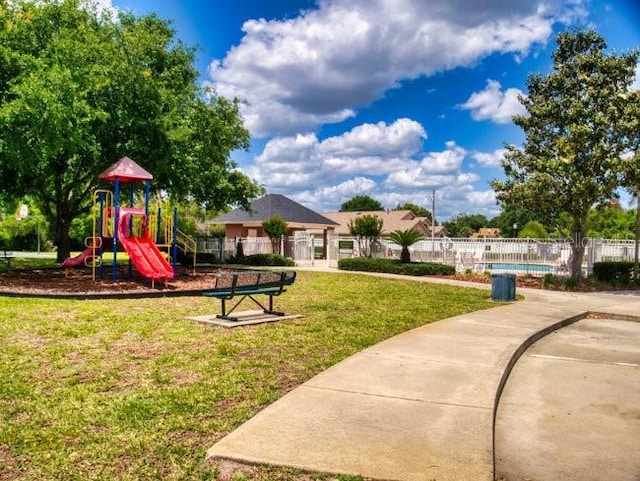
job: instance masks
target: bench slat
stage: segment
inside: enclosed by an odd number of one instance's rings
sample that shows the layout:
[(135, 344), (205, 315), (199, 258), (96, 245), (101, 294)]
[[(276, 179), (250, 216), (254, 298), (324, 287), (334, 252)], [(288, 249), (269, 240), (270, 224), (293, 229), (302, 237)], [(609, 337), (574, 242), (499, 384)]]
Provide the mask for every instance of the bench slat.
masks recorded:
[(228, 297), (245, 295), (262, 294), (267, 294), (279, 292), (284, 292), (285, 290), (278, 287), (270, 287), (262, 289), (251, 289), (237, 288), (234, 290), (206, 291), (202, 293), (203, 296), (212, 297)]
[[(244, 298), (248, 297), (262, 308), (263, 312), (278, 315), (284, 314), (273, 309), (273, 297), (278, 296), (286, 291), (285, 287), (292, 285), (296, 277), (296, 271), (284, 271), (280, 272), (268, 271), (253, 271), (251, 272), (239, 272), (221, 273), (216, 276), (216, 282), (213, 289), (202, 292), (202, 296), (217, 298), (222, 301), (222, 314), (216, 317), (232, 320), (236, 319), (230, 315)], [(270, 299), (268, 308), (251, 296), (259, 294), (267, 295)], [(243, 297), (227, 313), (226, 302), (236, 296)]]

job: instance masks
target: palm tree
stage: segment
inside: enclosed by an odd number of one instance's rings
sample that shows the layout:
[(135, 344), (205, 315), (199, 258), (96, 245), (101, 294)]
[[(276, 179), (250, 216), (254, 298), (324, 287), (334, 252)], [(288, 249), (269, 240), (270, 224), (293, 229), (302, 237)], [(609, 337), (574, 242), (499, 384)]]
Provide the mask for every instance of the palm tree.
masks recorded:
[(423, 239), (422, 233), (411, 229), (406, 230), (397, 230), (390, 233), (389, 239), (396, 244), (400, 245), (402, 249), (400, 259), (401, 263), (411, 263), (409, 248), (408, 247)]

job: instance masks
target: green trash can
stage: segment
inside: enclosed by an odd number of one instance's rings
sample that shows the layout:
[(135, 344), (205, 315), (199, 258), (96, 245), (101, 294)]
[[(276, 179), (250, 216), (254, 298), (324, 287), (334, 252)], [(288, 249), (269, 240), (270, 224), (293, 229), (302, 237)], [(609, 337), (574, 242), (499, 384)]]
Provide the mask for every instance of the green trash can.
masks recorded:
[(492, 300), (497, 301), (514, 301), (516, 298), (516, 276), (513, 274), (492, 274), (491, 279), (492, 282), (491, 291)]

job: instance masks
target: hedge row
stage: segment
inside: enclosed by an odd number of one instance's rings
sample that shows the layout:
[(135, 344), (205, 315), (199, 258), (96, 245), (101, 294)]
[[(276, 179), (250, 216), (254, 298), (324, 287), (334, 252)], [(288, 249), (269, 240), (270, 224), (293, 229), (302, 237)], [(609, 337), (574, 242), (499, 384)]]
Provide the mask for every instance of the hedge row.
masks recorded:
[[(235, 257), (228, 260), (227, 263), (251, 266), (295, 266), (293, 259), (276, 254), (256, 254), (247, 256)], [(196, 264), (211, 264), (218, 265), (220, 264), (218, 255), (211, 253), (197, 253), (196, 260)], [(185, 255), (179, 252), (178, 257), (178, 262), (188, 267), (193, 265), (193, 254)]]
[(292, 267), (296, 265), (293, 259), (276, 254), (256, 254), (245, 256), (232, 258), (228, 262), (232, 264), (237, 264), (251, 266), (285, 266)]
[(595, 262), (593, 268), (593, 273), (598, 281), (610, 283), (614, 285), (628, 285), (633, 283), (633, 273), (634, 263), (629, 261), (617, 262), (608, 261), (606, 262)]
[(418, 276), (435, 275), (450, 275), (455, 274), (455, 267), (447, 265), (432, 263), (402, 263), (398, 260), (364, 257), (357, 257), (353, 258), (347, 258), (339, 260), (338, 264), (338, 268), (342, 270), (372, 272), (397, 274)]

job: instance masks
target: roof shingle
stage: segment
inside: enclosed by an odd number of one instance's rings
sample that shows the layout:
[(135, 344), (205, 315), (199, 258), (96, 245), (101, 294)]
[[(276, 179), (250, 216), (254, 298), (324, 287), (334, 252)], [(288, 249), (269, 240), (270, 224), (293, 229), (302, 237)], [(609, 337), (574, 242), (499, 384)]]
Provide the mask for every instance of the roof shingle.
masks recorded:
[(282, 195), (276, 194), (270, 194), (251, 203), (249, 211), (240, 208), (212, 219), (212, 223), (229, 224), (248, 222), (262, 222), (274, 216), (278, 216), (289, 223), (324, 225), (332, 226), (337, 224), (333, 221), (298, 203)]

